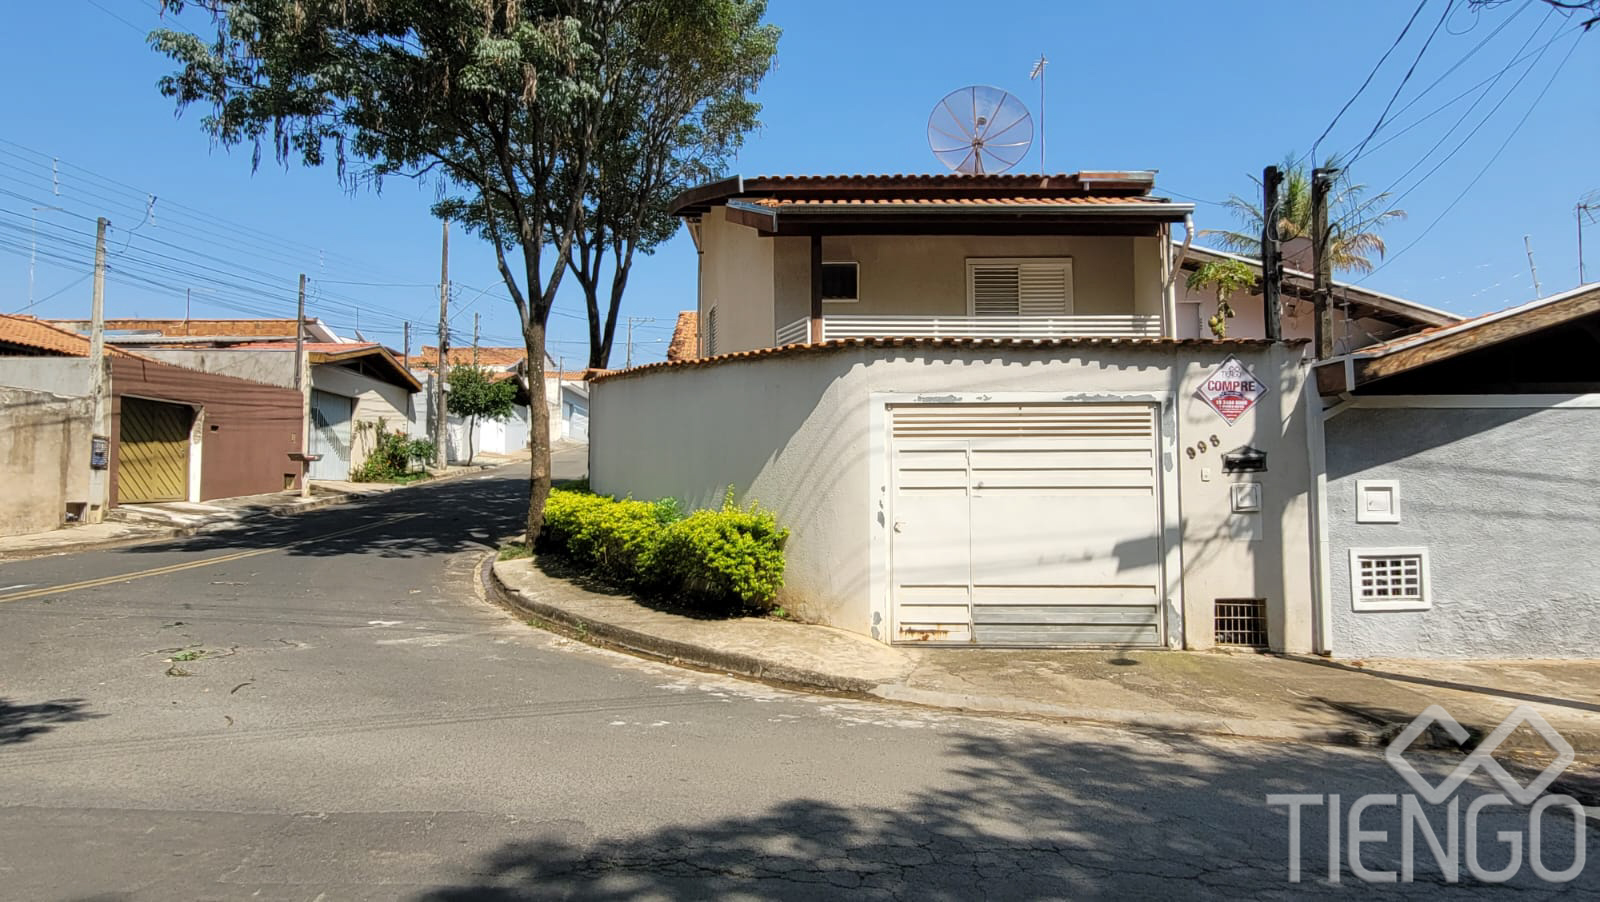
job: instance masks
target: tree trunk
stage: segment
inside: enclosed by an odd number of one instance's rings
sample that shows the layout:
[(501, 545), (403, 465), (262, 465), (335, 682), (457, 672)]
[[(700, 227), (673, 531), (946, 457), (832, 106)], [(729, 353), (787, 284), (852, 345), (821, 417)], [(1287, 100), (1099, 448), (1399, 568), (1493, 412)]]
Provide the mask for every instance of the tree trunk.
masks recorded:
[(470, 466), (475, 456), (476, 449), (474, 439), (476, 425), (478, 418), (474, 415), (468, 421), (465, 439), (467, 451), (466, 465)]
[(526, 539), (530, 546), (536, 541), (542, 529), (544, 506), (551, 488), (550, 439), (550, 417), (546, 399), (546, 384), (544, 364), (546, 327), (536, 321), (524, 322), (523, 328), (528, 365), (531, 463), (529, 506)]

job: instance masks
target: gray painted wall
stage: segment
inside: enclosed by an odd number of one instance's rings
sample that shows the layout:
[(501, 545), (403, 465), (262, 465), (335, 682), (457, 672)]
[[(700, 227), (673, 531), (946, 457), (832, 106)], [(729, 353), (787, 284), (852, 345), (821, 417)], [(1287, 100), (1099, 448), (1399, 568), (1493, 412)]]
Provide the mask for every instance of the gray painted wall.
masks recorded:
[[(1333, 652), (1339, 657), (1512, 658), (1600, 657), (1600, 482), (1600, 409), (1357, 409), (1334, 416), (1326, 428)], [(1401, 612), (1357, 612), (1352, 609), (1348, 548), (1417, 545), (1429, 548), (1432, 610)], [(1356, 523), (1356, 479), (1397, 479), (1400, 487), (1401, 523)]]
[(0, 358), (0, 386), (20, 388), (71, 397), (88, 395), (91, 391), (91, 368), (89, 358), (83, 357), (18, 356)]
[(175, 349), (137, 348), (136, 353), (172, 364), (211, 373), (231, 376), (283, 387), (294, 387), (294, 359), (292, 351), (226, 349)]

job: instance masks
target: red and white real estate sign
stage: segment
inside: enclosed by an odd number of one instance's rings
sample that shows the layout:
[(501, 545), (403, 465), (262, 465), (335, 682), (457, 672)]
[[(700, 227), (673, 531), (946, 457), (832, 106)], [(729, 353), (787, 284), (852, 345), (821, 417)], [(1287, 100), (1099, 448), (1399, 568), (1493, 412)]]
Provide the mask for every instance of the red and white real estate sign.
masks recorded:
[(1234, 356), (1230, 355), (1219, 367), (1209, 374), (1196, 392), (1200, 398), (1230, 424), (1254, 406), (1267, 390), (1251, 370)]

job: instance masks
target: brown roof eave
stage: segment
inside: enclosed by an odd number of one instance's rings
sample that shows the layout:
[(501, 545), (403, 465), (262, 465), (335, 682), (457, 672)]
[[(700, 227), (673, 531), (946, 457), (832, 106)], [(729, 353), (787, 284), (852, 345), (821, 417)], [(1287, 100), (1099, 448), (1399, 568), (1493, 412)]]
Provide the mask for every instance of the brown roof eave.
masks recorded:
[(1025, 349), (1086, 348), (1106, 349), (1121, 348), (1153, 349), (1179, 347), (1228, 349), (1245, 348), (1264, 348), (1279, 344), (1289, 347), (1301, 347), (1309, 343), (1303, 339), (1288, 339), (1276, 341), (1261, 339), (1084, 338), (1041, 339), (882, 337), (837, 339), (807, 344), (797, 344), (733, 352), (711, 356), (657, 362), (620, 370), (594, 371), (587, 381), (598, 382), (664, 369), (713, 365), (729, 362), (767, 359), (860, 348), (920, 348), (932, 350), (947, 349), (991, 349), (1004, 348)]
[(391, 353), (382, 347), (369, 346), (346, 352), (309, 352), (306, 357), (311, 364), (340, 364), (352, 362), (368, 357), (378, 357), (382, 362), (380, 368), (388, 372), (387, 381), (400, 387), (407, 388), (413, 393), (420, 392), (423, 386)]
[(1147, 196), (1154, 185), (1154, 171), (1130, 171), (1091, 171), (1050, 174), (887, 174), (731, 177), (691, 188), (674, 198), (668, 207), (674, 216), (692, 217), (701, 215), (713, 207), (740, 197), (757, 196), (793, 198), (820, 197), (870, 199), (889, 196), (955, 199), (966, 197), (1066, 197), (1092, 194), (1127, 197)]

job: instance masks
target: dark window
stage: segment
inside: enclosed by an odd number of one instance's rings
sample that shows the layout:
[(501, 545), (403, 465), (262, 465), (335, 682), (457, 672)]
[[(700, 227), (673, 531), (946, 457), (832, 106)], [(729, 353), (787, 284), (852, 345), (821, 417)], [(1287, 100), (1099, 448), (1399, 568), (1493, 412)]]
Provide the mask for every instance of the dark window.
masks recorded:
[(839, 301), (853, 301), (858, 299), (858, 264), (854, 262), (822, 264), (822, 300)]

